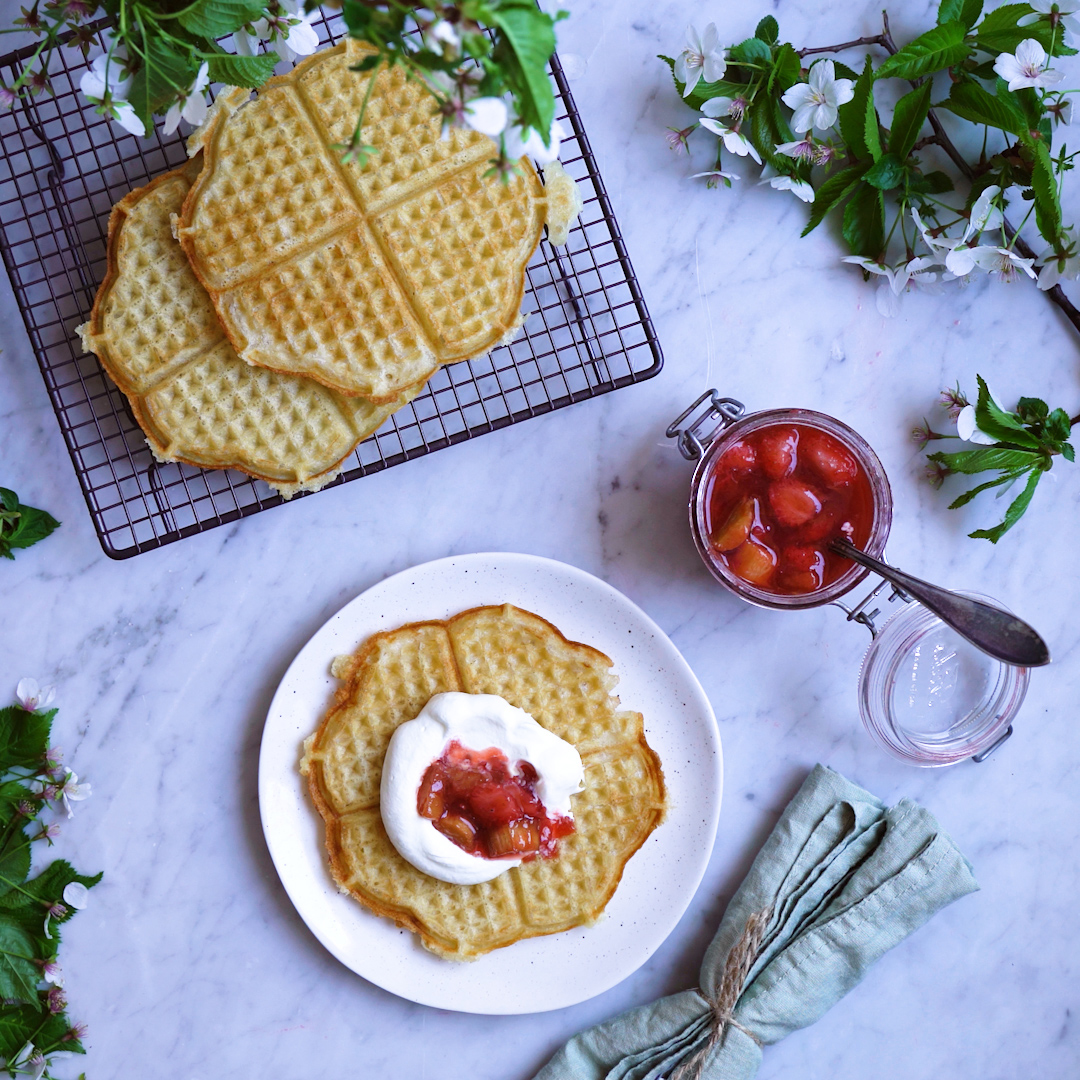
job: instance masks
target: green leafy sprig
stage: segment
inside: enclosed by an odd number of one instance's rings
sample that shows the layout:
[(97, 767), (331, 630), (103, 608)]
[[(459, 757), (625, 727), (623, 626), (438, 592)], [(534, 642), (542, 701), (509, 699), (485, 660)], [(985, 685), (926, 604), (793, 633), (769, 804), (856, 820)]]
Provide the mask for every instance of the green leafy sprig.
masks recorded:
[(58, 828), (55, 822), (45, 823), (42, 818), (69, 795), (77, 799), (77, 777), (60, 763), (59, 752), (49, 746), (50, 728), (57, 710), (39, 707), (36, 684), (32, 684), (34, 700), (0, 709), (0, 1071), (7, 1075), (49, 1077), (50, 1056), (61, 1051), (84, 1053), (85, 1025), (70, 1022), (57, 959), (63, 927), (86, 902), (86, 891), (100, 882), (102, 874), (82, 875), (64, 860), (55, 860), (31, 878), (31, 847), (37, 842), (51, 844)]
[[(1042, 399), (1021, 397), (1014, 412), (1005, 411), (991, 396), (984, 379), (978, 375), (978, 401), (973, 407), (960, 390), (943, 392), (942, 403), (956, 413), (959, 421), (968, 413), (969, 428), (974, 421), (969, 439), (981, 443), (976, 448), (954, 452), (935, 452), (928, 455), (930, 476), (939, 484), (947, 475), (993, 473), (993, 477), (963, 493), (950, 504), (950, 510), (965, 506), (982, 492), (1000, 488), (999, 496), (1015, 485), (1022, 485), (1020, 493), (1008, 507), (1001, 523), (989, 529), (978, 529), (968, 535), (996, 543), (1022, 516), (1030, 504), (1040, 479), (1051, 470), (1057, 456), (1073, 463), (1076, 454), (1069, 440), (1074, 421), (1061, 407), (1051, 411)], [(932, 432), (927, 425), (915, 431), (915, 436), (922, 444), (931, 439), (961, 437)]]
[[(31, 62), (12, 87), (0, 87), (0, 105), (10, 106), (23, 94), (40, 92), (41, 79), (47, 87), (48, 58), (66, 31), (86, 56), (95, 37), (86, 27), (87, 18), (101, 12), (112, 22), (108, 44), (110, 79), (98, 109), (133, 131), (151, 133), (155, 117), (201, 93), (200, 73), (205, 63), (209, 82), (259, 89), (272, 74), (279, 58), (275, 51), (243, 56), (226, 50), (221, 43), (235, 33), (276, 45), (289, 40), (289, 31), (318, 7), (317, 0), (89, 0), (40, 0), (36, 0), (11, 29), (29, 30), (42, 38)], [(456, 4), (433, 0), (344, 0), (340, 5), (350, 35), (372, 45), (375, 51), (352, 70), (370, 81), (383, 66), (400, 66), (432, 92), (435, 110), (459, 122), (468, 96), (510, 96), (517, 126), (533, 129), (548, 146), (556, 104), (546, 67), (555, 49), (554, 25), (566, 12), (550, 17), (531, 0), (461, 0)], [(367, 97), (350, 140), (336, 147), (345, 159), (362, 165), (377, 149), (361, 137)], [(417, 37), (417, 28), (439, 24), (449, 28), (441, 39)], [(500, 141), (499, 172), (507, 176), (505, 146)], [(111, 83), (122, 84), (124, 98)]]
[(0, 557), (14, 559), (13, 549), (26, 549), (49, 535), (61, 524), (45, 511), (22, 504), (14, 491), (0, 486)]

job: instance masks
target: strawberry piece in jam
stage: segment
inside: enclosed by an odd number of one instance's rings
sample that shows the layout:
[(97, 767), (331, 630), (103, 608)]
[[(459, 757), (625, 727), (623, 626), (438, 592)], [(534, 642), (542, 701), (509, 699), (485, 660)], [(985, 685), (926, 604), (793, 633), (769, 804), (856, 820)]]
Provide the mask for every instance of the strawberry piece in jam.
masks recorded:
[(526, 760), (517, 762), (518, 775), (513, 775), (506, 754), (494, 747), (474, 752), (453, 739), (440, 758), (433, 762), (424, 773), (417, 796), (417, 808), (420, 815), (431, 820), (435, 828), (459, 847), (473, 855), (485, 858), (521, 857), (526, 862), (538, 856), (549, 858), (557, 854), (558, 840), (575, 831), (572, 818), (559, 814), (549, 815), (535, 791), (537, 772)]
[(830, 585), (849, 569), (851, 563), (828, 550), (829, 540), (843, 536), (862, 549), (868, 543), (874, 520), (874, 500), (870, 481), (854, 453), (831, 433), (799, 424), (777, 423), (748, 433), (721, 454), (708, 477), (706, 530), (714, 557), (745, 582), (765, 591), (790, 595), (811, 593)]

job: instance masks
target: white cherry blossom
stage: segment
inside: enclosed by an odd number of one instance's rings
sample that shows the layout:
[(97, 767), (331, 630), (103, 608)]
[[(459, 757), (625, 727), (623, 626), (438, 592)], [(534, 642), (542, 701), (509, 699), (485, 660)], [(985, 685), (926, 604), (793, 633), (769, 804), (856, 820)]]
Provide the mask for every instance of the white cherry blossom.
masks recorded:
[(77, 881), (72, 881), (67, 884), (64, 889), (62, 894), (64, 902), (72, 909), (78, 911), (83, 910), (87, 907), (89, 892), (88, 887)]
[(909, 283), (926, 284), (934, 282), (938, 276), (929, 268), (935, 265), (935, 260), (928, 256), (914, 258), (902, 265), (894, 268), (862, 256), (845, 256), (842, 261), (859, 266), (866, 271), (884, 278), (876, 291), (875, 299), (877, 308), (880, 314), (886, 317), (895, 317), (899, 312), (899, 297), (906, 289)]
[(803, 160), (814, 161), (817, 156), (818, 150), (811, 134), (806, 134), (802, 140), (778, 144), (775, 149), (777, 153), (790, 157), (796, 160)]
[(1034, 9), (1034, 13), (1026, 15), (1017, 20), (1017, 25), (1024, 26), (1032, 24), (1039, 20), (1040, 16), (1050, 16), (1052, 21), (1056, 20), (1064, 30), (1064, 44), (1074, 48), (1076, 40), (1080, 37), (1080, 20), (1074, 17), (1074, 13), (1080, 10), (1080, 0), (1029, 0), (1029, 6)]
[(507, 159), (516, 160), (525, 155), (529, 156), (535, 163), (542, 166), (550, 163), (558, 158), (561, 141), (567, 134), (559, 120), (554, 120), (549, 133), (549, 141), (546, 145), (538, 132), (532, 128), (523, 129), (520, 125), (511, 123), (507, 126), (504, 133), (504, 145)]
[(179, 95), (178, 99), (167, 110), (163, 131), (164, 135), (170, 135), (178, 129), (181, 118), (196, 128), (205, 120), (208, 110), (208, 104), (203, 92), (209, 83), (208, 62), (203, 62), (194, 82), (186, 94)]
[(256, 53), (260, 42), (269, 41), (282, 60), (292, 62), (299, 56), (311, 55), (319, 46), (318, 33), (310, 23), (315, 14), (306, 14), (298, 0), (278, 0), (272, 9), (275, 13), (268, 18), (261, 18), (234, 34), (233, 39), (238, 55), (250, 56)]
[(464, 104), (463, 121), (466, 126), (490, 137), (496, 137), (504, 131), (508, 122), (509, 114), (505, 101), (496, 97), (477, 97)]
[(44, 1055), (34, 1047), (33, 1042), (27, 1042), (15, 1056), (5, 1063), (5, 1067), (11, 1077), (28, 1077), (32, 1080), (40, 1080), (46, 1069), (46, 1061)]
[(973, 403), (962, 408), (957, 417), (957, 434), (959, 438), (965, 441), (982, 445), (993, 445), (997, 440), (977, 427), (976, 407)]
[(674, 72), (677, 79), (685, 84), (683, 96), (688, 97), (703, 76), (706, 83), (716, 82), (723, 78), (726, 71), (726, 61), (719, 43), (719, 35), (715, 23), (711, 23), (706, 26), (703, 36), (692, 26), (687, 27), (686, 47), (675, 60)]
[(722, 181), (726, 187), (730, 187), (730, 181), (741, 179), (737, 174), (727, 172), (719, 169), (715, 169), (691, 175), (691, 179), (704, 178), (708, 181), (707, 187), (716, 187), (718, 181)]
[(987, 230), (999, 229), (1003, 222), (1003, 212), (999, 204), (998, 196), (1002, 193), (1000, 187), (992, 185), (982, 191), (972, 206), (968, 222), (961, 243), (967, 242), (972, 236)]
[(778, 190), (788, 190), (803, 202), (812, 203), (815, 198), (815, 192), (813, 187), (809, 182), (785, 175), (777, 175), (763, 178), (760, 183), (769, 183), (772, 188)]
[(1039, 274), (1037, 283), (1040, 290), (1049, 290), (1064, 280), (1075, 280), (1080, 274), (1080, 247), (1075, 236), (1067, 229), (1063, 234), (1060, 247), (1049, 246), (1037, 259), (1035, 265), (1041, 268)]
[(80, 89), (84, 96), (102, 112), (112, 118), (130, 133), (140, 137), (146, 134), (145, 126), (126, 99), (132, 81), (130, 76), (125, 77), (126, 53), (121, 46), (115, 46), (99, 56), (92, 62), (90, 70), (83, 74), (80, 81)]
[(56, 696), (56, 689), (51, 684), (41, 688), (36, 679), (30, 678), (24, 678), (19, 681), (16, 690), (16, 698), (22, 708), (28, 712), (34, 712), (47, 709)]
[(69, 819), (73, 817), (72, 802), (82, 801), (90, 797), (92, 793), (90, 782), (79, 783), (77, 774), (71, 770), (65, 768), (65, 776), (62, 782), (58, 787), (58, 796)]
[(1021, 271), (1033, 279), (1037, 276), (1032, 267), (1034, 260), (1022, 258), (1010, 249), (997, 246), (979, 246), (971, 247), (961, 243), (947, 255), (945, 264), (948, 271), (957, 278), (965, 277), (977, 268), (1007, 282), (1014, 281)]
[(761, 164), (761, 158), (758, 152), (748, 140), (734, 128), (729, 127), (713, 119), (705, 118), (700, 121), (702, 126), (720, 137), (726, 150), (737, 156), (750, 156), (756, 163)]
[(796, 83), (785, 92), (782, 99), (794, 112), (791, 125), (795, 132), (800, 133), (813, 129), (824, 130), (832, 127), (837, 121), (838, 107), (852, 100), (854, 93), (854, 83), (850, 79), (836, 79), (834, 63), (830, 60), (821, 60), (814, 64), (809, 73), (807, 83)]
[(1047, 66), (1048, 56), (1040, 43), (1033, 39), (1024, 39), (1017, 48), (1015, 54), (1001, 53), (994, 62), (994, 71), (1007, 82), (1009, 91), (1032, 87), (1045, 88), (1056, 84), (1064, 78), (1064, 74)]

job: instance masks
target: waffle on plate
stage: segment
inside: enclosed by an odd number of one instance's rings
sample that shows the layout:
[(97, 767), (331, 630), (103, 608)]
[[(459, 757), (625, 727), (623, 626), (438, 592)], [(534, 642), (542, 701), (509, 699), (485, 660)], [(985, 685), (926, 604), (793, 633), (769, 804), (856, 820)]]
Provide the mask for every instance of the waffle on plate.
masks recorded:
[[(527, 937), (544, 935), (595, 922), (615, 891), (626, 864), (663, 818), (665, 797), (660, 761), (645, 740), (641, 714), (619, 710), (610, 658), (587, 645), (571, 642), (543, 618), (509, 605), (471, 609), (448, 620), (412, 624), (368, 638), (354, 654), (336, 659), (332, 671), (342, 682), (334, 704), (306, 745), (301, 770), (324, 822), (331, 870), (337, 885), (372, 910), (416, 932), (427, 949), (445, 958), (469, 959)], [(585, 789), (571, 798), (576, 831), (561, 841), (556, 857), (529, 861), (486, 883), (465, 886), (444, 883), (422, 873), (398, 855), (383, 827), (378, 806), (382, 761), (395, 727), (414, 718), (432, 695), (446, 691), (497, 694), (576, 747), (585, 767)]]

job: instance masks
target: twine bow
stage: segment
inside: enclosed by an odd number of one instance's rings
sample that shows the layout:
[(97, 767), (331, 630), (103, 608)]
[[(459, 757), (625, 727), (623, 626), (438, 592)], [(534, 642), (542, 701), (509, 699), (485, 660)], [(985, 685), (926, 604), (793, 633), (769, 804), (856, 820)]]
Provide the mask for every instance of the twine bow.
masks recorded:
[(745, 981), (757, 958), (772, 912), (771, 906), (749, 916), (743, 932), (730, 949), (715, 998), (710, 998), (701, 991), (710, 1006), (711, 1030), (706, 1043), (671, 1074), (670, 1080), (700, 1080), (706, 1060), (713, 1049), (721, 1040), (727, 1027), (732, 1026), (745, 1033), (760, 1046), (761, 1042), (756, 1035), (733, 1019), (732, 1013), (743, 990)]

